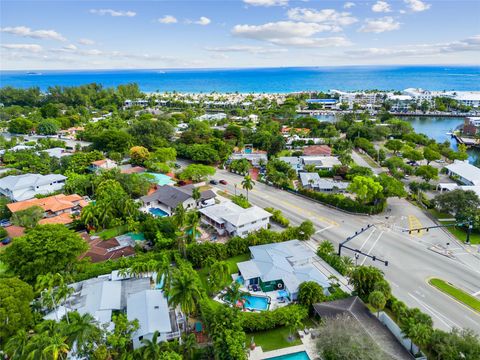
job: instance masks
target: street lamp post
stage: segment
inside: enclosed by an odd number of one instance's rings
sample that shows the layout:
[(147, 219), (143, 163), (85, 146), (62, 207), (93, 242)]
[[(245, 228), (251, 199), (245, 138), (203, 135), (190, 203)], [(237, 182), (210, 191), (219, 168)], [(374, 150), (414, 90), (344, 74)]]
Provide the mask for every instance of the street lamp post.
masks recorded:
[(237, 188), (237, 184), (234, 184), (235, 194), (236, 197), (237, 195), (237, 191), (236, 193)]

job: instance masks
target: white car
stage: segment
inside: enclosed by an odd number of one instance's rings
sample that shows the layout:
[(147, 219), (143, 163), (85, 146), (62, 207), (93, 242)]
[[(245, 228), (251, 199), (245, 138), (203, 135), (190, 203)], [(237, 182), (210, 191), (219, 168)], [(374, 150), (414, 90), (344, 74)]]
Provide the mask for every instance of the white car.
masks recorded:
[(200, 204), (201, 208), (204, 208), (210, 206), (215, 205), (215, 199), (213, 198), (209, 199), (207, 199), (202, 201)]

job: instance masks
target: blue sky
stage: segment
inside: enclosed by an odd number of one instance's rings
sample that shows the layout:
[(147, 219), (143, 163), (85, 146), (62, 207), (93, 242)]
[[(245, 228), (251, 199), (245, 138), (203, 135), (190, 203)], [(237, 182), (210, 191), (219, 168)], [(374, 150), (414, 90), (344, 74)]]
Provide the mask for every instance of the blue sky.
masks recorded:
[(0, 7), (0, 33), (1, 69), (57, 69), (182, 68), (372, 65), (397, 64), (480, 64), (480, 1), (447, 0), (309, 1), (276, 0), (158, 1), (44, 1), (2, 0)]

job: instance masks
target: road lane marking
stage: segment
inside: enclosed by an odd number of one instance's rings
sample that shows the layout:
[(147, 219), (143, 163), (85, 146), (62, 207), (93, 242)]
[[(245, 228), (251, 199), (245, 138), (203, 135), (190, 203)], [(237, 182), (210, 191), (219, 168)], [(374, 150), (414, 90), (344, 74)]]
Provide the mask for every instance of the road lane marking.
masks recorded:
[(331, 226), (328, 226), (319, 230), (316, 231), (315, 234), (318, 234), (324, 231), (334, 227), (334, 225), (329, 225)]
[(365, 244), (369, 241), (371, 237), (375, 232), (377, 230), (376, 227), (374, 227), (372, 232), (371, 232), (367, 238), (363, 243), (359, 249), (360, 250), (362, 250)]
[(410, 296), (426, 309), (426, 311), (436, 318), (446, 326), (449, 330), (453, 327), (462, 328), (462, 327), (457, 324), (453, 321), (448, 318), (444, 315), (439, 312), (428, 305), (409, 292), (408, 295)]
[(478, 292), (472, 293), (472, 296), (476, 296), (475, 297), (479, 295), (480, 295), (480, 291), (476, 291)]
[[(371, 247), (367, 253), (367, 255), (370, 255), (371, 251), (373, 250), (377, 243), (384, 233), (384, 231), (381, 231), (381, 232)], [(367, 258), (368, 257), (364, 257), (363, 261), (362, 259), (361, 265), (363, 265)]]
[[(410, 230), (423, 227), (420, 221), (416, 216), (412, 215), (408, 215), (409, 227)], [(412, 236), (419, 236), (419, 237), (423, 235), (424, 230), (420, 230), (420, 232), (415, 231), (410, 234)]]

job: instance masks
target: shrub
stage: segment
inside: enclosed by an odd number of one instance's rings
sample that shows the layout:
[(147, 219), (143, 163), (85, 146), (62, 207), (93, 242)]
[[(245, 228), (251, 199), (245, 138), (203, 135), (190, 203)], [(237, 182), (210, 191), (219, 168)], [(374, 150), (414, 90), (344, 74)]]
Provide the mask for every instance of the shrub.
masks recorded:
[(240, 317), (242, 326), (245, 332), (252, 332), (268, 330), (278, 327), (285, 326), (288, 322), (288, 320), (299, 313), (302, 319), (306, 319), (308, 316), (308, 310), (306, 307), (299, 305), (290, 305), (284, 307), (278, 308), (272, 311), (266, 311), (257, 313), (247, 312), (242, 312)]
[(232, 202), (241, 207), (245, 209), (251, 207), (251, 205), (247, 199), (243, 194), (239, 194), (241, 195), (233, 196), (232, 198)]
[(268, 207), (264, 208), (264, 210), (272, 214), (272, 221), (273, 221), (281, 225), (281, 226), (288, 227), (290, 223), (290, 221), (286, 218), (285, 218), (280, 210), (272, 208), (273, 207)]

